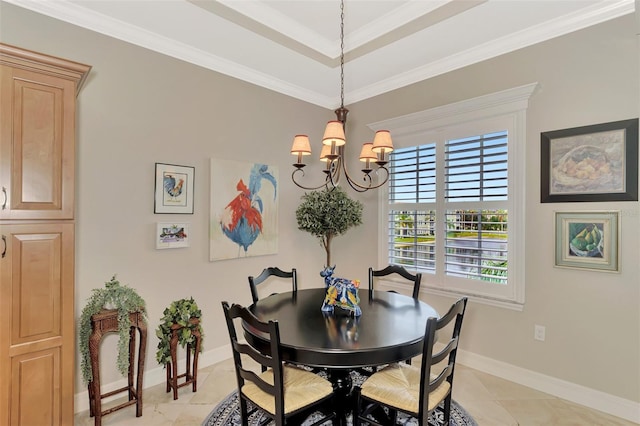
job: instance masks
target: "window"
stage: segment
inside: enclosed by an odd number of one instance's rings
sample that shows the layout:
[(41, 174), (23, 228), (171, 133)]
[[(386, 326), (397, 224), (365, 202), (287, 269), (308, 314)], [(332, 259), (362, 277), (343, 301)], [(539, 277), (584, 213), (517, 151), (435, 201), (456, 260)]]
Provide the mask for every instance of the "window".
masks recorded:
[(488, 303), (520, 309), (524, 301), (524, 166), (525, 122), (528, 99), (537, 85), (533, 84), (371, 125), (375, 128), (388, 128), (393, 132), (395, 148), (388, 166), (390, 173), (388, 188), (380, 193), (380, 264), (397, 264), (423, 274), (422, 288), (430, 292), (463, 293)]

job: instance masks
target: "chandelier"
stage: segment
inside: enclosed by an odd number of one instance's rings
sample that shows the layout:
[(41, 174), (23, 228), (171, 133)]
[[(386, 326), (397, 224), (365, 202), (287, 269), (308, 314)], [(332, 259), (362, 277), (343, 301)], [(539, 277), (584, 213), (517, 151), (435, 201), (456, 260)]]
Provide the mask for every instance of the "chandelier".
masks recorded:
[[(363, 144), (359, 158), (363, 164), (361, 180), (359, 184), (347, 170), (344, 157), (346, 141), (345, 132), (348, 110), (344, 106), (344, 0), (341, 0), (340, 47), (340, 65), (341, 69), (340, 80), (340, 88), (341, 100), (340, 107), (334, 111), (337, 119), (327, 123), (322, 142), (322, 148), (320, 154), (320, 161), (327, 163), (324, 170), (325, 176), (324, 182), (317, 186), (306, 186), (296, 180), (305, 176), (303, 157), (312, 154), (308, 135), (300, 134), (295, 136), (291, 150), (291, 154), (298, 157), (291, 176), (293, 183), (304, 190), (316, 190), (324, 187), (333, 189), (339, 184), (342, 174), (351, 188), (358, 192), (363, 192), (383, 186), (389, 180), (389, 172), (386, 167), (388, 154), (393, 150), (393, 144), (389, 130), (378, 130), (375, 134), (373, 142), (367, 142)], [(373, 164), (377, 166), (374, 173), (379, 177), (375, 181), (371, 175), (374, 171)]]

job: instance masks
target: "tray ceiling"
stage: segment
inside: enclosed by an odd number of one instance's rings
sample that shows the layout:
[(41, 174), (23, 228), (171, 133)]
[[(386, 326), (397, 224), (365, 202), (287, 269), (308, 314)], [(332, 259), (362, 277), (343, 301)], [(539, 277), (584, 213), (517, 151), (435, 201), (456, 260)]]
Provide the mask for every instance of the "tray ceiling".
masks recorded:
[[(336, 0), (51, 0), (2, 0), (7, 2), (237, 78), (327, 108), (336, 108), (340, 101), (340, 3)], [(345, 55), (344, 88), (346, 105), (521, 48), (634, 12), (634, 0), (570, 0), (556, 1), (534, 0), (346, 0), (344, 9)]]

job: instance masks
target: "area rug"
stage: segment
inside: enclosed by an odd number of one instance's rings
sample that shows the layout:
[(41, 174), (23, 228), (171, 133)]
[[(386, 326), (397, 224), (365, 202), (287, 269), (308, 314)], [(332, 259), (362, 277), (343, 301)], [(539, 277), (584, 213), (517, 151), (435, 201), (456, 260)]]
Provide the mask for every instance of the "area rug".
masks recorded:
[[(202, 424), (202, 426), (237, 426), (241, 425), (241, 420), (237, 392), (233, 392), (214, 408)], [(452, 400), (451, 409), (451, 413), (449, 426), (477, 426), (475, 420), (456, 402)], [(429, 418), (429, 426), (443, 426), (444, 422), (443, 413), (440, 407), (434, 411)], [(260, 425), (267, 419), (259, 409), (249, 418), (249, 426), (256, 426)], [(398, 425), (411, 426), (417, 426), (417, 420), (408, 417), (400, 413), (398, 416)], [(309, 417), (302, 426), (313, 423), (316, 419), (320, 418), (318, 413)], [(352, 376), (354, 384), (358, 384), (362, 380), (358, 373), (353, 373)], [(348, 426), (352, 424), (350, 416), (347, 419)]]

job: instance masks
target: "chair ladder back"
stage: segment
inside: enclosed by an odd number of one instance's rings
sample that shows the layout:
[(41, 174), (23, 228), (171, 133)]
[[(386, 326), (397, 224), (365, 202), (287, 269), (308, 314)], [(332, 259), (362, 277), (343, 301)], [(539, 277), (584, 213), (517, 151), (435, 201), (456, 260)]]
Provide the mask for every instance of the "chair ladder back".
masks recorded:
[(275, 276), (281, 278), (287, 278), (291, 279), (292, 283), (292, 290), (295, 294), (297, 291), (297, 272), (295, 268), (288, 272), (282, 270), (278, 267), (266, 267), (257, 277), (251, 276), (248, 277), (253, 304), (259, 300), (258, 290), (257, 292), (257, 286), (264, 282), (268, 277)]
[(427, 319), (423, 347), (423, 351), (421, 365), (420, 396), (418, 413), (426, 413), (429, 400), (430, 381), (432, 362), (432, 354), (436, 340), (437, 318), (431, 317)]
[(432, 364), (436, 364), (440, 362), (449, 356), (449, 361), (451, 361), (451, 356), (457, 348), (458, 344), (458, 338), (456, 337), (449, 341), (443, 349), (436, 353), (432, 353), (431, 360), (432, 358)]
[[(278, 426), (302, 424), (302, 420), (319, 411), (324, 416), (313, 424), (318, 426), (336, 417), (335, 409), (332, 408), (333, 400), (332, 386), (328, 381), (307, 371), (297, 372), (297, 367), (285, 366), (282, 360), (280, 335), (278, 321), (261, 322), (248, 308), (235, 304), (230, 307), (228, 302), (221, 302), (229, 330), (235, 364), (242, 425), (247, 423), (247, 419), (254, 410), (260, 410)], [(268, 336), (268, 343), (255, 348), (250, 345), (238, 342), (236, 325), (241, 318), (243, 323), (242, 327), (252, 332), (257, 331)], [(289, 383), (292, 389), (292, 401), (301, 396), (309, 401), (306, 405), (285, 413), (285, 393), (284, 374), (285, 368), (291, 379)], [(263, 367), (263, 373), (259, 374), (242, 366), (243, 355), (250, 357)], [(300, 387), (301, 383), (313, 391), (306, 391), (307, 395), (301, 395), (306, 392)], [(252, 402), (253, 409), (249, 411), (247, 402)], [(264, 367), (269, 367), (272, 369), (266, 372)]]
[(444, 381), (449, 379), (453, 372), (453, 364), (448, 364), (435, 378), (428, 382), (428, 393), (432, 392), (440, 386)]
[(417, 273), (415, 276), (414, 286), (413, 289), (412, 296), (414, 299), (418, 299), (419, 297), (420, 286), (421, 286), (422, 273)]
[[(284, 396), (277, 390), (282, 389), (283, 377), (282, 364), (280, 360), (280, 342), (279, 329), (277, 321), (261, 322), (247, 309), (234, 303), (230, 308), (227, 302), (222, 302), (230, 334), (239, 389), (244, 385), (245, 381), (250, 381), (263, 391), (274, 396), (277, 409), (284, 413)], [(238, 341), (234, 319), (242, 319), (250, 327), (269, 334), (270, 343), (268, 353), (263, 353), (250, 345)], [(262, 366), (273, 370), (274, 380), (273, 384), (266, 381), (253, 371), (244, 367), (241, 355), (246, 355)]]
[(419, 296), (420, 286), (422, 277), (421, 273), (412, 274), (403, 267), (399, 265), (390, 265), (380, 270), (374, 270), (370, 266), (369, 271), (369, 293), (371, 298), (374, 285), (374, 277), (380, 277), (397, 274), (413, 283), (412, 296), (416, 300)]
[[(433, 318), (429, 318), (427, 321), (423, 351), (420, 391), (421, 398), (419, 402), (419, 411), (426, 419), (428, 415), (429, 398), (432, 392), (448, 380), (449, 384), (449, 389), (445, 400), (445, 410), (450, 410), (450, 403), (457, 350), (462, 323), (467, 302), (467, 298), (463, 297), (450, 307), (447, 313), (439, 319)], [(451, 334), (451, 338), (446, 341), (445, 347), (434, 353), (434, 345), (436, 342), (436, 332), (451, 324), (455, 320)], [(448, 357), (447, 365), (432, 379), (431, 376), (431, 367), (436, 365)], [(444, 418), (448, 419), (448, 415)]]

